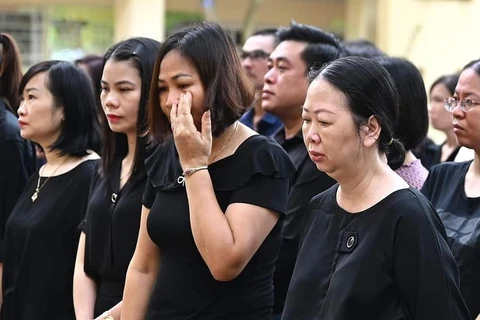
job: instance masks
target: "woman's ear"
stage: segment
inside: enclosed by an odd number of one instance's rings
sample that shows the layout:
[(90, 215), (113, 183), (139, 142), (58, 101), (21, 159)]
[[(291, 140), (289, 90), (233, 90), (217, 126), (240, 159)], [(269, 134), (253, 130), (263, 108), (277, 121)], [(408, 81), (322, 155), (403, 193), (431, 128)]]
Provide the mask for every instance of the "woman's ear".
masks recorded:
[(376, 143), (380, 136), (381, 130), (381, 126), (376, 117), (372, 115), (363, 126), (362, 135), (364, 147), (368, 147), (367, 148), (371, 147)]

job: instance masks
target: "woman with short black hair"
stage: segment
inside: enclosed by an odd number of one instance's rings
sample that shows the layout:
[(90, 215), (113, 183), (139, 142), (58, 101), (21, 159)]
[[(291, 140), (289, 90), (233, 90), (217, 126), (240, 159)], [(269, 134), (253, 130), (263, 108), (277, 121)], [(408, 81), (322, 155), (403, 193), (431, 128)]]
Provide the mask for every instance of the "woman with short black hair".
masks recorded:
[(206, 23), (172, 34), (162, 45), (154, 68), (149, 106), (149, 131), (152, 139), (160, 145), (146, 161), (148, 179), (143, 201), (142, 218), (137, 246), (128, 270), (121, 315), (122, 319), (159, 319), (163, 320), (186, 319), (224, 320), (229, 319), (271, 319), (273, 304), (273, 272), (281, 240), (281, 220), (286, 210), (289, 183), (288, 178), (294, 168), (285, 151), (272, 140), (260, 135), (237, 121), (251, 105), (254, 95), (251, 83), (242, 67), (233, 42), (225, 30), (213, 23)]
[(100, 146), (99, 127), (92, 88), (86, 73), (69, 63), (58, 61), (46, 61), (32, 66), (23, 77), (20, 86), (22, 101), (18, 110), (22, 138), (37, 142), (45, 151), (47, 162), (38, 172), (31, 177), (10, 216), (6, 224), (3, 275), (3, 302), (1, 314), (3, 320), (24, 319), (74, 319), (72, 291), (75, 255), (80, 233), (78, 227), (84, 216), (88, 201), (88, 195), (91, 178), (95, 171), (98, 157), (95, 152)]

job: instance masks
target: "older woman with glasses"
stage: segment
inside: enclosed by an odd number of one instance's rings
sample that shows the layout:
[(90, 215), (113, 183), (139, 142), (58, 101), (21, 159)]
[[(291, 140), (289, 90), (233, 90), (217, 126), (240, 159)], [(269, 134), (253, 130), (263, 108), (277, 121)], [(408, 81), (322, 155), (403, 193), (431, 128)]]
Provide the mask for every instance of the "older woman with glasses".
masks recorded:
[(460, 145), (474, 150), (475, 156), (473, 160), (459, 163), (450, 162), (434, 166), (431, 170), (422, 190), (436, 208), (445, 226), (452, 251), (456, 258), (460, 273), (460, 289), (470, 311), (472, 318), (480, 319), (480, 296), (477, 291), (480, 286), (480, 235), (480, 100), (480, 59), (471, 62), (464, 67), (454, 93), (454, 97), (446, 99), (446, 109), (453, 113), (453, 129)]

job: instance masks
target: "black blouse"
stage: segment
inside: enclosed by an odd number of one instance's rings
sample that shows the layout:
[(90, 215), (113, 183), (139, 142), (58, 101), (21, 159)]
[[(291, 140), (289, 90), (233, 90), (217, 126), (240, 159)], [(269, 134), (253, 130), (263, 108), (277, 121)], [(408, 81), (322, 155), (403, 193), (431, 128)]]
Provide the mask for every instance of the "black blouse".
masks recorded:
[[(150, 238), (159, 246), (161, 258), (159, 274), (151, 298), (147, 319), (171, 320), (176, 319), (217, 320), (242, 319), (271, 319), (273, 303), (273, 272), (281, 240), (282, 219), (277, 223), (240, 275), (231, 281), (221, 282), (214, 279), (196, 247), (191, 230), (188, 203), (185, 187), (177, 183), (177, 178), (182, 172), (173, 142), (171, 140), (162, 146), (146, 162), (149, 177), (144, 198), (144, 205), (151, 209), (147, 222), (147, 228)], [(224, 213), (230, 203), (247, 203), (267, 208), (278, 212), (283, 216), (286, 212), (290, 174), (294, 171), (294, 167), (285, 151), (273, 140), (259, 135), (249, 138), (240, 145), (234, 154), (209, 165), (209, 171), (220, 207)]]
[(111, 170), (108, 178), (99, 173), (95, 177), (92, 184), (84, 228), (86, 236), (84, 268), (86, 274), (90, 276), (97, 284), (97, 297), (95, 307), (95, 316), (99, 315), (121, 301), (127, 269), (135, 249), (140, 225), (142, 198), (147, 178), (143, 162), (136, 170), (125, 185), (119, 191), (121, 166), (119, 161)]
[(315, 197), (310, 202), (297, 260), (289, 289), (282, 320), (348, 320), (364, 319), (387, 320), (428, 320), (433, 319), (456, 320), (468, 320), (470, 316), (459, 291), (459, 275), (455, 261), (448, 247), (444, 228), (432, 205), (416, 189), (404, 189), (396, 191), (365, 211), (353, 214), (341, 209), (336, 200), (337, 185)]
[(474, 320), (480, 313), (480, 295), (478, 291), (480, 287), (480, 197), (468, 197), (465, 192), (465, 178), (472, 161), (443, 163), (432, 168), (428, 177), (422, 189), (422, 193), (428, 198), (435, 207), (445, 227), (449, 241), (450, 247), (456, 259), (460, 274), (460, 289)]
[[(6, 226), (5, 249), (3, 272), (3, 294), (4, 302), (1, 310), (2, 320), (75, 319), (73, 304), (73, 277), (76, 254), (80, 232), (78, 227), (83, 219), (87, 206), (90, 183), (98, 161), (93, 160), (83, 162), (68, 172), (57, 176), (51, 177), (42, 188), (35, 202), (31, 202), (31, 197), (35, 190), (38, 177), (38, 172), (32, 176), (8, 220)], [(41, 178), (41, 184), (48, 178)]]
[(0, 264), (3, 260), (4, 237), (5, 225), (7, 220), (26, 184), (31, 175), (35, 172), (36, 163), (35, 151), (32, 143), (23, 139), (20, 134), (20, 130), (16, 116), (6, 108), (6, 104), (0, 98)]

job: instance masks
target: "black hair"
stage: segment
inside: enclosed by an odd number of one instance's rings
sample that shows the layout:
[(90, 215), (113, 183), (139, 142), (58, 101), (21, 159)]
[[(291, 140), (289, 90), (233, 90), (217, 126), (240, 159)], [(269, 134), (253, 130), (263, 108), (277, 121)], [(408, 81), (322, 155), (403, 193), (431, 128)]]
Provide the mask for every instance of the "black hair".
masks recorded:
[[(132, 167), (132, 173), (136, 171), (139, 166), (144, 160), (143, 154), (145, 147), (144, 134), (146, 130), (148, 96), (152, 79), (152, 72), (154, 67), (155, 59), (158, 53), (161, 43), (152, 39), (140, 37), (135, 37), (117, 43), (108, 49), (103, 60), (103, 68), (107, 61), (128, 61), (137, 70), (141, 80), (141, 92), (138, 111), (137, 124), (137, 140), (135, 154)], [(102, 169), (103, 173), (108, 174), (114, 163), (122, 160), (128, 154), (128, 142), (126, 134), (113, 132), (110, 128), (106, 119), (102, 122), (104, 141), (102, 148)]]
[(474, 70), (480, 77), (480, 59), (476, 59), (476, 60), (471, 61), (467, 64), (466, 64), (462, 70), (463, 71), (467, 69), (471, 69)]
[(252, 36), (271, 36), (275, 37), (276, 33), (277, 33), (278, 29), (274, 28), (264, 28), (266, 29), (262, 29), (258, 30), (251, 35)]
[(91, 81), (94, 91), (95, 98), (97, 106), (97, 110), (100, 115), (103, 113), (100, 100), (101, 86), (101, 80), (103, 69), (103, 57), (101, 56), (91, 54), (84, 57), (80, 59), (75, 60), (74, 63), (77, 66), (84, 65), (86, 69), (88, 75)]
[(0, 99), (4, 100), (7, 106), (14, 115), (17, 116), (17, 112), (20, 102), (20, 97), (18, 94), (19, 85), (22, 77), (21, 66), (21, 60), (19, 50), (17, 44), (12, 36), (4, 33), (0, 33), (0, 43), (2, 46), (2, 52), (0, 62)]
[(35, 76), (42, 73), (46, 73), (46, 87), (53, 96), (55, 108), (63, 108), (64, 118), (60, 136), (51, 146), (47, 146), (52, 150), (58, 150), (61, 155), (67, 155), (77, 157), (81, 157), (87, 155), (89, 149), (94, 151), (99, 152), (101, 142), (99, 121), (97, 115), (92, 87), (89, 79), (85, 72), (72, 64), (64, 61), (45, 61), (36, 64), (29, 68), (21, 80), (19, 88), (20, 96), (28, 82)]
[(440, 84), (443, 84), (447, 89), (452, 96), (454, 95), (456, 86), (458, 82), (459, 76), (458, 74), (452, 74), (448, 75), (445, 75), (441, 76), (434, 81), (430, 87), (429, 93), (431, 94), (432, 91), (434, 87)]
[(400, 113), (395, 131), (395, 136), (403, 142), (406, 150), (414, 150), (424, 139), (428, 132), (429, 121), (428, 114), (428, 101), (424, 83), (421, 73), (414, 64), (407, 60), (402, 58), (386, 57), (374, 58), (378, 62), (388, 71), (394, 80), (400, 99)]
[(405, 150), (403, 145), (399, 140), (394, 137), (394, 129), (399, 116), (399, 97), (393, 79), (389, 74), (379, 63), (367, 58), (353, 56), (338, 59), (326, 65), (321, 69), (311, 71), (309, 75), (309, 80), (312, 81), (318, 78), (323, 79), (343, 93), (347, 101), (347, 106), (352, 114), (353, 119), (358, 132), (360, 132), (362, 125), (366, 124), (369, 118), (374, 115), (381, 127), (381, 131), (378, 140), (378, 148), (380, 152), (387, 154), (388, 162), (389, 166), (393, 169), (397, 169), (403, 164), (405, 157)]
[(351, 40), (343, 42), (347, 55), (352, 56), (359, 56), (367, 58), (370, 58), (386, 56), (386, 54), (382, 51), (373, 43), (367, 40), (363, 39), (358, 39), (354, 40)]
[[(211, 111), (212, 127), (212, 134), (217, 137), (229, 126), (239, 119), (251, 105), (254, 99), (254, 88), (241, 63), (234, 43), (227, 31), (217, 24), (208, 22), (199, 24), (177, 32), (168, 37), (162, 45), (157, 58), (153, 75), (154, 79), (158, 78), (161, 64), (164, 58), (169, 52), (174, 51), (189, 61), (198, 72), (202, 84), (205, 91), (204, 108)], [(160, 106), (158, 86), (156, 81), (151, 84), (149, 107), (149, 132), (151, 139), (162, 142), (171, 134), (171, 127), (167, 117), (163, 113)]]
[(334, 35), (318, 28), (309, 25), (305, 25), (292, 22), (291, 26), (287, 28), (280, 28), (276, 35), (276, 40), (277, 44), (284, 41), (291, 41), (306, 42), (307, 45), (300, 56), (307, 66), (306, 75), (310, 69), (319, 69), (323, 64), (339, 58), (345, 55), (345, 52), (342, 44)]

